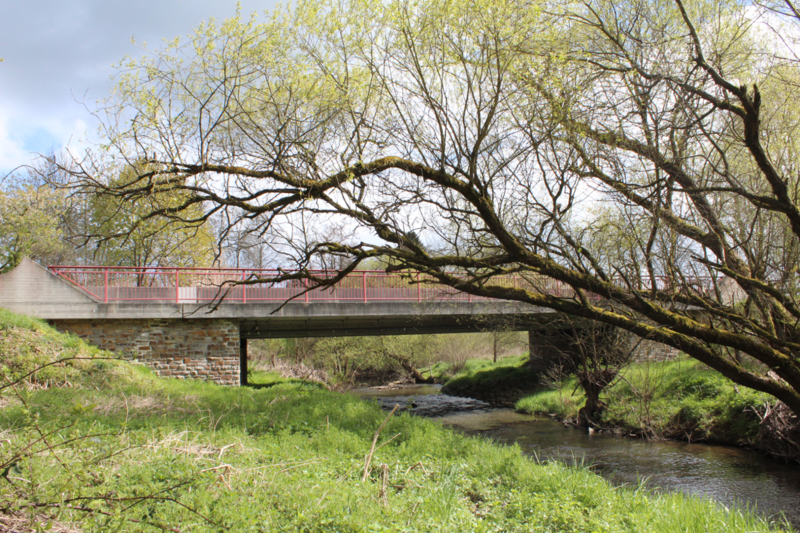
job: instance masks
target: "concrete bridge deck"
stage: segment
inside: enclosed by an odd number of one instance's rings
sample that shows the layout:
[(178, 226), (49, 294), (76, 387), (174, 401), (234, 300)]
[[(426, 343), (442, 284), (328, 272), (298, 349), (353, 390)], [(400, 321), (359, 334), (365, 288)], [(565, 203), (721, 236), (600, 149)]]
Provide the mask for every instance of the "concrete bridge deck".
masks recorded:
[[(242, 338), (270, 338), (320, 336), (434, 333), (486, 330), (493, 318), (520, 322), (519, 329), (524, 329), (555, 315), (552, 311), (515, 302), (475, 298), (448, 288), (412, 283), (399, 275), (376, 272), (356, 272), (331, 290), (316, 289), (309, 291), (300, 283), (275, 282), (233, 287), (225, 284), (259, 275), (274, 275), (276, 271), (259, 271), (239, 269), (149, 269), (102, 267), (43, 267), (25, 258), (17, 268), (0, 277), (0, 306), (12, 311), (52, 321), (197, 320), (226, 320), (241, 325)], [(521, 283), (510, 278), (499, 282)], [(221, 290), (225, 295), (220, 303)]]

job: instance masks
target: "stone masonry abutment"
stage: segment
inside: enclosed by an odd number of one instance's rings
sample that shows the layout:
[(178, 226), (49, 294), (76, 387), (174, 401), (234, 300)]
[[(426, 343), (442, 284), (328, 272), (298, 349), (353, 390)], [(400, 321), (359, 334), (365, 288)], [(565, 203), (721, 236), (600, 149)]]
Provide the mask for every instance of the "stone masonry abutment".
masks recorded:
[(53, 325), (59, 330), (77, 335), (92, 344), (115, 353), (125, 358), (147, 364), (158, 376), (205, 380), (224, 385), (238, 385), (240, 381), (240, 338), (239, 325), (231, 321), (215, 319), (196, 320), (176, 319), (144, 319), (140, 320), (52, 320)]

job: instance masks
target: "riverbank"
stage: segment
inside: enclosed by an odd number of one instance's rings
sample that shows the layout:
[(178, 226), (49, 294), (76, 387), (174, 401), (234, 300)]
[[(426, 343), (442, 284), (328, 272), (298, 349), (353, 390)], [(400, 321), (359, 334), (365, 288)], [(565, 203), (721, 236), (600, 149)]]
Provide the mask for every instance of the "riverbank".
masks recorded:
[[(800, 462), (800, 451), (794, 443), (800, 442), (800, 426), (789, 411), (775, 406), (775, 399), (767, 395), (735, 384), (717, 372), (692, 359), (684, 357), (670, 361), (634, 363), (622, 370), (621, 377), (602, 394), (606, 407), (593, 430), (616, 435), (650, 439), (670, 439), (750, 447), (779, 459)], [(493, 364), (489, 361), (479, 362), (447, 383), (442, 390), (449, 394), (474, 397), (501, 406), (512, 406), (521, 413), (546, 415), (573, 424), (586, 400), (575, 376), (563, 376), (544, 385), (540, 376), (527, 369), (524, 358), (510, 358)], [(507, 381), (513, 385), (509, 388), (503, 384)]]
[(471, 359), (466, 362), (464, 369), (449, 379), (445, 380), (442, 390), (444, 394), (474, 398), (491, 404), (497, 407), (514, 407), (519, 399), (535, 392), (540, 388), (540, 377), (539, 373), (528, 368), (525, 364), (529, 356), (525, 355), (501, 358), (496, 363), (488, 359)]
[[(0, 466), (0, 524), (20, 531), (52, 527), (54, 531), (184, 531), (188, 530), (275, 531), (618, 531), (689, 532), (770, 531), (770, 525), (747, 512), (726, 510), (709, 501), (673, 494), (653, 494), (643, 490), (616, 488), (586, 469), (554, 463), (539, 464), (525, 457), (518, 447), (502, 446), (456, 433), (435, 422), (402, 414), (389, 417), (373, 403), (304, 383), (265, 376), (255, 388), (228, 388), (206, 383), (156, 378), (142, 367), (104, 359), (111, 356), (37, 322), (0, 312), (0, 345), (15, 351), (3, 354), (3, 377), (25, 379), (2, 391)], [(72, 359), (51, 365), (46, 380), (25, 376), (25, 361), (40, 367), (66, 357)]]

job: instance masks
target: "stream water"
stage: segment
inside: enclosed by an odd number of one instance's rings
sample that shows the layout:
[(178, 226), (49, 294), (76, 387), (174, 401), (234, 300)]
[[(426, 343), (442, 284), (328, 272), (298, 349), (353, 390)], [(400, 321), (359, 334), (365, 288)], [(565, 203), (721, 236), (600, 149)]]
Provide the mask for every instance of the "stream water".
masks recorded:
[(429, 417), (469, 434), (480, 435), (502, 443), (518, 443), (524, 451), (545, 461), (558, 460), (570, 463), (582, 461), (614, 484), (636, 486), (643, 480), (647, 487), (657, 490), (678, 491), (710, 498), (726, 506), (748, 506), (770, 517), (786, 516), (796, 530), (800, 531), (800, 467), (794, 467), (765, 458), (754, 452), (736, 447), (669, 441), (652, 442), (587, 433), (583, 430), (568, 428), (552, 419), (519, 414), (510, 409), (496, 409), (479, 400), (441, 395), (437, 384), (389, 389), (357, 389), (351, 392), (363, 398), (376, 400), (387, 410), (397, 404), (417, 415)]

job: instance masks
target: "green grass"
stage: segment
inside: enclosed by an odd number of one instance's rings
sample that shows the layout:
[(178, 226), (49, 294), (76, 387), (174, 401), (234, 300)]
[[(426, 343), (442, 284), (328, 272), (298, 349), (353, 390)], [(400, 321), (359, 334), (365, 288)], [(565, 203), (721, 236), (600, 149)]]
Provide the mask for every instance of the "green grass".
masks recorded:
[(500, 359), (496, 363), (488, 359), (471, 359), (466, 362), (464, 369), (446, 382), (443, 392), (449, 391), (454, 393), (467, 392), (477, 393), (481, 390), (491, 391), (498, 389), (507, 389), (516, 388), (525, 390), (530, 389), (538, 383), (539, 377), (537, 373), (529, 369), (525, 364), (528, 359), (527, 354), (517, 356), (511, 356)]
[(272, 372), (256, 370), (252, 370), (248, 372), (248, 386), (255, 389), (267, 388), (282, 384), (294, 384), (320, 387), (325, 388), (322, 383), (307, 381), (295, 378), (287, 378), (276, 372)]
[[(6, 388), (0, 418), (2, 445), (0, 449), (0, 518), (63, 525), (71, 524), (85, 531), (187, 531), (452, 532), (704, 532), (769, 531), (768, 525), (747, 513), (723, 509), (709, 501), (674, 494), (658, 495), (639, 490), (614, 488), (589, 470), (557, 464), (539, 464), (524, 456), (517, 446), (500, 446), (479, 438), (462, 436), (431, 421), (403, 414), (390, 419), (382, 431), (366, 482), (361, 477), (374, 433), (386, 416), (375, 404), (303, 383), (287, 383), (272, 375), (253, 376), (260, 388), (228, 388), (206, 383), (160, 379), (134, 366), (114, 362), (113, 371), (93, 368), (97, 361), (76, 371), (102, 373), (105, 380), (90, 388), (91, 377), (83, 376), (80, 386)], [(25, 336), (25, 331), (37, 330), (53, 342), (73, 343), (81, 354), (100, 353), (37, 322), (10, 325), (2, 323), (0, 334)]]
[(500, 358), (496, 363), (489, 359), (471, 359), (467, 361), (463, 370), (455, 375), (451, 380), (453, 382), (460, 380), (473, 380), (479, 377), (484, 380), (487, 371), (498, 371), (501, 373), (512, 373), (519, 374), (523, 369), (523, 365), (528, 359), (528, 355), (525, 354), (517, 356), (511, 356)]
[[(121, 362), (114, 354), (86, 344), (78, 337), (61, 333), (52, 328), (42, 321), (8, 312), (0, 307), (0, 385), (22, 379), (25, 387), (50, 387), (55, 386), (86, 387), (101, 387), (113, 385), (137, 383), (144, 386), (155, 378), (145, 367)], [(34, 375), (30, 373), (37, 369)]]
[[(662, 436), (743, 445), (754, 445), (759, 431), (759, 420), (753, 410), (775, 400), (768, 395), (738, 386), (717, 372), (692, 359), (684, 357), (673, 361), (634, 363), (623, 369), (620, 378), (602, 395), (607, 407), (599, 422), (603, 425), (650, 436)], [(540, 376), (525, 366), (527, 355), (505, 358), (495, 363), (487, 359), (476, 359), (468, 361), (463, 371), (451, 378), (446, 384), (444, 391), (466, 392), (502, 390), (514, 387), (534, 391), (515, 403), (516, 410), (524, 413), (553, 415), (564, 419), (575, 418), (585, 402), (585, 397), (574, 376), (567, 376), (559, 383), (547, 388), (540, 383)]]
[(451, 367), (452, 367), (451, 363), (442, 361), (438, 361), (432, 365), (419, 369), (422, 376), (426, 378), (433, 378), (437, 383), (440, 382), (445, 381), (450, 374)]
[[(542, 414), (555, 415), (561, 418), (568, 418), (577, 416), (578, 410), (585, 404), (585, 397), (579, 390), (574, 392), (568, 386), (553, 390), (543, 389), (518, 401), (515, 407), (518, 411), (531, 414)], [(567, 383), (576, 380), (570, 379)]]
[(694, 440), (702, 439), (743, 444), (752, 443), (758, 434), (759, 421), (753, 410), (767, 402), (775, 402), (771, 396), (742, 386), (738, 386), (720, 374), (690, 358), (658, 364), (642, 364), (634, 365), (624, 373), (627, 381), (620, 381), (609, 391), (608, 400), (609, 408), (604, 416), (608, 422), (635, 428), (652, 427), (655, 432), (661, 434), (674, 434), (689, 433)]
[(429, 367), (420, 369), (420, 373), (425, 377), (433, 377), (437, 382), (452, 383), (458, 380), (463, 380), (464, 383), (476, 377), (480, 380), (485, 378), (484, 372), (499, 368), (518, 369), (528, 358), (527, 353), (519, 356), (508, 356), (500, 358), (496, 364), (489, 358), (476, 358), (468, 359), (463, 365), (463, 367), (455, 372), (453, 363), (445, 361), (439, 361)]
[[(741, 386), (737, 387), (730, 380), (692, 359), (682, 358), (674, 361), (635, 363), (622, 370), (621, 377), (602, 395), (607, 407), (600, 423), (610, 426), (616, 426), (653, 435), (684, 437), (736, 444), (752, 444), (758, 432), (758, 419), (751, 409), (775, 400), (767, 395)], [(556, 390), (544, 388), (516, 403), (516, 408), (521, 412), (555, 414), (563, 418), (575, 417), (579, 408), (583, 406), (585, 399), (573, 376), (564, 380)]]

